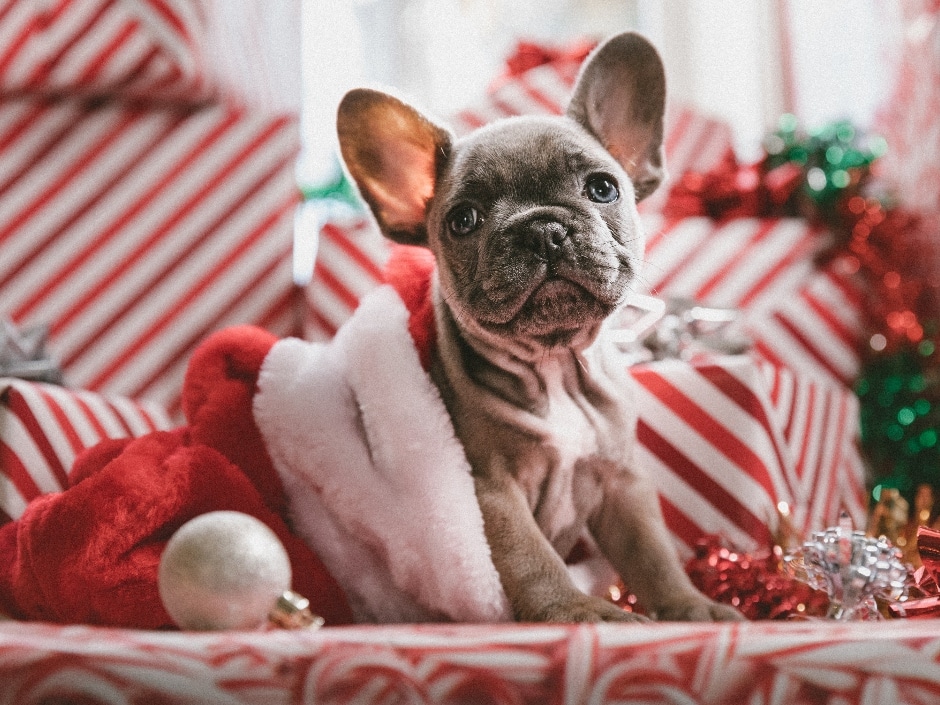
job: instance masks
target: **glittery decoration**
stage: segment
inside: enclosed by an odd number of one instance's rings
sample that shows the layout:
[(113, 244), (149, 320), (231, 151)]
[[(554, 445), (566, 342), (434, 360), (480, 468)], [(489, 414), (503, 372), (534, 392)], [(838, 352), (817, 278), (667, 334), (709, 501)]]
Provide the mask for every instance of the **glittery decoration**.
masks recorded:
[[(698, 590), (715, 601), (734, 606), (749, 620), (782, 620), (809, 617), (823, 617), (829, 606), (829, 599), (825, 592), (819, 591), (781, 571), (783, 552), (781, 548), (750, 553), (733, 550), (717, 534), (702, 538), (696, 545), (694, 557), (687, 562), (685, 570)], [(610, 599), (627, 611), (644, 614), (643, 607), (622, 583), (610, 588)]]
[(883, 138), (863, 134), (848, 122), (840, 121), (809, 131), (802, 129), (793, 115), (783, 115), (778, 129), (764, 140), (765, 155), (752, 164), (742, 165), (731, 154), (713, 170), (704, 174), (693, 172), (684, 174), (670, 192), (663, 211), (670, 217), (707, 216), (715, 218), (803, 216), (830, 226), (840, 218), (839, 205), (849, 197), (859, 194), (870, 178), (871, 164), (886, 151)]
[(902, 561), (900, 551), (884, 537), (870, 538), (861, 531), (853, 531), (846, 515), (839, 525), (814, 534), (801, 548), (784, 555), (784, 567), (791, 576), (806, 582), (812, 588), (825, 591), (831, 601), (826, 617), (839, 620), (873, 620), (881, 618), (876, 599), (897, 600), (904, 594), (909, 578), (909, 571)]
[(867, 531), (867, 535), (877, 537), (882, 536), (903, 550), (905, 539), (904, 534), (909, 521), (909, 505), (896, 488), (883, 488), (874, 506), (870, 511)]
[(617, 314), (609, 334), (611, 339), (631, 358), (629, 363), (652, 360), (675, 359), (690, 360), (707, 353), (742, 354), (749, 349), (751, 342), (740, 326), (738, 310), (705, 306), (686, 298), (672, 298), (667, 300), (636, 294)]
[(940, 482), (940, 381), (935, 356), (926, 357), (915, 348), (906, 347), (898, 351), (872, 356), (855, 387), (860, 400), (862, 444), (878, 482), (873, 493), (876, 500), (883, 489), (896, 489), (911, 502), (916, 486), (927, 485), (936, 488)]
[(940, 532), (921, 525), (916, 532), (917, 547), (922, 565), (912, 576), (913, 585), (905, 597), (889, 604), (888, 609), (891, 616), (910, 618), (940, 618), (940, 557)]
[(767, 137), (764, 142), (766, 156), (762, 164), (765, 173), (786, 164), (798, 166), (802, 174), (799, 192), (819, 209), (831, 208), (848, 194), (859, 191), (869, 175), (871, 164), (886, 151), (884, 138), (862, 133), (847, 121), (839, 121), (811, 130), (802, 129), (795, 117), (789, 114), (781, 117), (777, 131)]
[(753, 620), (777, 620), (808, 616), (823, 616), (830, 604), (826, 594), (781, 572), (782, 549), (776, 547), (772, 550), (750, 554), (731, 550), (719, 537), (711, 536), (701, 540), (696, 547), (696, 555), (686, 564), (686, 570), (696, 587), (707, 596), (719, 602), (734, 606), (747, 618)]

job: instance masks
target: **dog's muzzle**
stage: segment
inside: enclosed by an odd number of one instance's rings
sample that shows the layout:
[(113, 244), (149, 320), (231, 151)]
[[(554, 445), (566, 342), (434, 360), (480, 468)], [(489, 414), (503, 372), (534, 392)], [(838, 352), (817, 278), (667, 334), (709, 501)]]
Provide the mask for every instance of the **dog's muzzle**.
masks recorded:
[(560, 255), (563, 243), (568, 238), (570, 231), (568, 227), (556, 220), (542, 217), (538, 217), (527, 222), (524, 226), (523, 235), (525, 243), (538, 259), (547, 262), (552, 262)]

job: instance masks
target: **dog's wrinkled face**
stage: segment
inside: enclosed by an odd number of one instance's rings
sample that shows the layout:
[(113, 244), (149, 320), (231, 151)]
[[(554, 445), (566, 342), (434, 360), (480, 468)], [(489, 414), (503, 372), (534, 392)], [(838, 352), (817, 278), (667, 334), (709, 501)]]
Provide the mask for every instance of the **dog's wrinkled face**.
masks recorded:
[(623, 299), (636, 274), (643, 245), (632, 182), (622, 168), (599, 143), (573, 120), (553, 118), (518, 118), (496, 124), (456, 143), (449, 161), (437, 183), (437, 191), (428, 212), (428, 244), (449, 266), (439, 271), (443, 296), (459, 319), (470, 317), (491, 333), (517, 340), (524, 338), (548, 346), (568, 344), (579, 331), (606, 318)]
[(601, 322), (622, 300), (636, 276), (643, 245), (635, 203), (653, 191), (663, 178), (662, 141), (665, 83), (663, 67), (655, 48), (637, 34), (625, 33), (605, 42), (585, 61), (565, 116), (512, 118), (495, 123), (459, 140), (409, 105), (385, 93), (362, 89), (351, 91), (340, 104), (337, 125), (344, 161), (385, 235), (394, 241), (431, 247), (437, 257), (441, 298), (465, 331), (524, 343), (529, 348), (590, 344)]

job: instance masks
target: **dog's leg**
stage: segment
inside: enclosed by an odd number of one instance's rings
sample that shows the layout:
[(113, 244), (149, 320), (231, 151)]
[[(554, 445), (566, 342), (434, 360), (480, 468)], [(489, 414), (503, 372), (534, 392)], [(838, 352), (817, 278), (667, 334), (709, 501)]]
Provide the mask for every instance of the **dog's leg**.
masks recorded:
[(624, 469), (612, 477), (605, 489), (605, 500), (588, 525), (601, 550), (650, 614), (657, 620), (708, 621), (731, 621), (744, 619), (740, 613), (731, 607), (713, 602), (696, 589), (685, 572), (663, 518), (656, 489), (651, 480)]
[(505, 459), (493, 458), (487, 474), (475, 476), (476, 491), (484, 522), (485, 533), (492, 550), (492, 557), (517, 622), (534, 622), (647, 621), (642, 617), (626, 612), (606, 600), (586, 595), (575, 587), (562, 560), (536, 524), (521, 489), (505, 466)]

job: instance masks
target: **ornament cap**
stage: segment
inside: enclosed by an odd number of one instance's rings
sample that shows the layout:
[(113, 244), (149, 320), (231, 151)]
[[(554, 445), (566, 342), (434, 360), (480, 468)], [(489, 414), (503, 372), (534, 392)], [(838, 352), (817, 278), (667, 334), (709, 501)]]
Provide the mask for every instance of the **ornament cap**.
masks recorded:
[(322, 617), (313, 613), (309, 608), (309, 600), (301, 595), (287, 589), (279, 596), (269, 615), (269, 619), (275, 626), (286, 629), (318, 629), (324, 625), (325, 621)]

